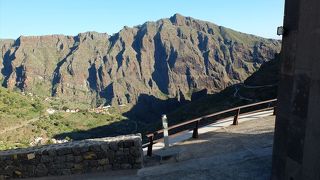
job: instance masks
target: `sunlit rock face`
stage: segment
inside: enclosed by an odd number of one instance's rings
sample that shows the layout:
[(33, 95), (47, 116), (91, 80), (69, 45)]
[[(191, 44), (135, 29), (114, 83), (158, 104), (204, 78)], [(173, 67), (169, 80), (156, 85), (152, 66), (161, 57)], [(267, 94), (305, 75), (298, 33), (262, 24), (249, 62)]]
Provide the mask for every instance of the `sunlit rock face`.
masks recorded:
[(119, 32), (111, 36), (104, 33), (88, 32), (73, 36), (56, 35), (31, 37), (21, 37), (14, 41), (6, 40), (0, 40), (1, 50), (0, 77), (2, 86), (12, 89), (17, 89), (45, 96), (56, 96), (72, 101), (89, 103), (95, 106), (102, 103), (121, 104), (135, 104), (141, 94), (147, 94), (160, 99), (172, 98), (183, 99), (190, 99), (192, 93), (200, 90), (207, 89), (208, 93), (216, 93), (228, 86), (242, 81), (258, 69), (262, 63), (274, 58), (274, 54), (280, 51), (280, 41), (268, 39), (242, 33), (207, 22), (176, 14), (168, 19), (162, 19), (156, 22), (148, 22), (132, 28), (125, 27)]

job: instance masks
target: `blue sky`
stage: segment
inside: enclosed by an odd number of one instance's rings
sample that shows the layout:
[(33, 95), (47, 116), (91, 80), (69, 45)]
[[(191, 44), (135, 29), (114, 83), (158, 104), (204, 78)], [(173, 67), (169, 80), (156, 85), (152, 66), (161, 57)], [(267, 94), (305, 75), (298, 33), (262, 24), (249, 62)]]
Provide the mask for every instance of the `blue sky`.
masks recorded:
[(162, 18), (169, 17), (176, 13), (208, 21), (243, 32), (257, 35), (269, 38), (279, 38), (276, 34), (276, 27), (283, 25), (284, 0), (0, 0), (0, 38), (10, 38), (15, 39), (22, 35), (39, 35), (56, 34), (75, 35), (81, 32), (91, 31), (104, 32), (111, 34), (116, 33), (126, 25), (130, 27), (149, 21), (154, 21)]

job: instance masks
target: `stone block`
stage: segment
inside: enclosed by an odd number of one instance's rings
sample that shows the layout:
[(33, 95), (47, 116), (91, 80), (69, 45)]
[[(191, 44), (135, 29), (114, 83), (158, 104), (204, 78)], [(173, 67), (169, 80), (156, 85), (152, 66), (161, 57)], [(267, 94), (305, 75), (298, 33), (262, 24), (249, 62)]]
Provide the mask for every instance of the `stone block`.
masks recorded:
[(71, 173), (74, 174), (82, 174), (83, 172), (83, 170), (73, 169), (71, 169)]
[(135, 162), (138, 163), (142, 163), (142, 157), (136, 157)]
[(97, 172), (101, 172), (104, 171), (104, 170), (103, 166), (99, 166), (98, 168), (97, 166)]
[(123, 151), (124, 154), (129, 155), (130, 152), (129, 151), (130, 149), (128, 148), (124, 148)]
[(51, 156), (56, 156), (56, 152), (55, 149), (49, 149), (48, 151), (48, 155)]
[(115, 155), (115, 151), (111, 150), (108, 150), (107, 155), (107, 157), (114, 157)]
[(104, 171), (111, 170), (112, 169), (112, 165), (108, 164), (110, 165), (104, 165), (103, 168)]
[(74, 162), (77, 163), (84, 161), (83, 160), (82, 156), (74, 156)]
[(51, 161), (53, 161), (53, 157), (50, 157), (49, 155), (46, 155), (42, 156), (40, 161), (43, 163), (53, 162)]
[(35, 153), (31, 153), (27, 154), (27, 159), (30, 160), (35, 158)]
[(109, 144), (105, 143), (103, 143), (102, 145), (101, 143), (101, 147), (102, 151), (107, 152), (108, 152), (109, 148)]
[(62, 175), (70, 175), (71, 173), (71, 169), (63, 169), (62, 171)]
[(139, 169), (143, 167), (141, 163), (135, 163), (137, 164), (133, 164), (132, 168), (135, 169)]
[(73, 155), (80, 155), (81, 154), (81, 150), (79, 146), (74, 147), (72, 149)]
[(63, 147), (61, 148), (60, 148), (56, 150), (58, 155), (62, 155), (71, 154), (72, 153), (72, 149), (68, 147)]
[(105, 165), (109, 164), (109, 160), (106, 158), (107, 159), (102, 159), (98, 160), (99, 165)]
[(66, 156), (66, 162), (72, 162), (76, 159), (75, 158), (73, 154), (69, 154), (67, 155)]
[(124, 146), (124, 141), (120, 140), (122, 141), (118, 141), (118, 144), (117, 144), (119, 148), (123, 148)]
[(89, 166), (92, 167), (97, 167), (99, 165), (99, 161), (97, 160), (90, 160), (89, 162)]
[(54, 158), (54, 162), (62, 163), (66, 161), (66, 156), (58, 156)]
[(82, 170), (84, 168), (83, 164), (74, 164), (74, 165), (73, 169), (78, 170)]
[(142, 138), (136, 138), (138, 139), (134, 139), (133, 143), (134, 141), (134, 145), (132, 146), (137, 147), (138, 147), (142, 146), (141, 139)]
[(131, 156), (128, 157), (128, 161), (130, 164), (134, 164), (136, 162), (136, 158)]
[(40, 176), (38, 177), (42, 176), (46, 176), (48, 173), (49, 172), (46, 166), (42, 163), (41, 163), (39, 164), (38, 164), (35, 170), (35, 172), (36, 176)]
[(130, 150), (129, 150), (131, 155), (135, 156), (139, 154), (140, 154), (140, 150), (134, 147), (131, 147)]
[(101, 146), (98, 144), (93, 144), (95, 145), (91, 145), (89, 148), (89, 150), (94, 152), (98, 152), (102, 151)]
[(57, 163), (54, 163), (50, 165), (49, 166), (51, 170), (51, 168), (56, 169), (61, 169), (65, 168), (65, 164), (64, 163), (56, 162)]
[(53, 175), (57, 175), (57, 169), (51, 168), (49, 168), (48, 171), (48, 175), (55, 176)]
[(88, 160), (96, 159), (97, 157), (96, 153), (92, 152), (85, 152), (87, 153), (83, 154), (83, 159)]
[(35, 165), (27, 165), (27, 169), (28, 175), (29, 177), (33, 177), (35, 175), (36, 167)]
[(129, 148), (133, 146), (134, 146), (134, 141), (132, 140), (128, 140), (123, 142), (123, 147), (125, 148)]
[(69, 169), (73, 168), (74, 167), (74, 163), (68, 162), (69, 163), (65, 163), (64, 168)]
[(110, 142), (110, 144), (109, 145), (111, 150), (116, 151), (119, 149), (118, 143), (116, 142)]
[(82, 163), (83, 167), (87, 168), (88, 166), (89, 168), (89, 161), (91, 160), (84, 160)]
[(97, 158), (98, 159), (102, 159), (107, 157), (107, 154), (103, 151), (98, 151), (100, 152), (96, 152)]
[(40, 154), (43, 155), (49, 155), (48, 150), (49, 149), (45, 149), (43, 150), (42, 150)]
[(122, 151), (116, 151), (115, 156), (123, 156), (124, 154), (124, 152)]
[(119, 164), (112, 164), (112, 170), (117, 170), (121, 169), (121, 165)]
[(126, 163), (130, 162), (129, 161), (127, 156), (121, 155), (123, 156), (116, 156), (115, 159), (116, 162), (121, 164)]
[(121, 164), (121, 169), (131, 169), (132, 168), (131, 164), (125, 163), (126, 164)]
[(79, 149), (80, 147), (80, 152), (83, 153), (88, 152), (89, 151), (89, 147), (87, 146), (80, 146)]
[(91, 173), (95, 173), (99, 172), (98, 169), (98, 167), (91, 167), (86, 171)]

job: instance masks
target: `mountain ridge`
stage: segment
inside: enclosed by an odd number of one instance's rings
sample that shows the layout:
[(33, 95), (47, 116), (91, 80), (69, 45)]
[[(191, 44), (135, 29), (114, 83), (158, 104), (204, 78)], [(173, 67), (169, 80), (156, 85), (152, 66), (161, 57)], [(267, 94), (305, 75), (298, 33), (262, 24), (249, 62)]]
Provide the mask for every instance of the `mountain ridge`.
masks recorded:
[(215, 93), (233, 84), (241, 82), (258, 69), (263, 62), (268, 61), (280, 50), (280, 41), (263, 38), (238, 32), (209, 22), (197, 20), (190, 17), (186, 17), (176, 14), (170, 18), (162, 19), (155, 22), (149, 22), (130, 28), (125, 26), (122, 30), (112, 35), (105, 33), (90, 32), (80, 33), (76, 36), (53, 35), (41, 36), (20, 36), (17, 40), (8, 42), (0, 41), (1, 49), (1, 73), (2, 85), (10, 89), (16, 89), (41, 95), (59, 97), (80, 103), (89, 103), (94, 106), (107, 103), (116, 104), (134, 104), (141, 94), (149, 94), (162, 99), (168, 98), (191, 99), (191, 94), (200, 90), (207, 89), (209, 93)]

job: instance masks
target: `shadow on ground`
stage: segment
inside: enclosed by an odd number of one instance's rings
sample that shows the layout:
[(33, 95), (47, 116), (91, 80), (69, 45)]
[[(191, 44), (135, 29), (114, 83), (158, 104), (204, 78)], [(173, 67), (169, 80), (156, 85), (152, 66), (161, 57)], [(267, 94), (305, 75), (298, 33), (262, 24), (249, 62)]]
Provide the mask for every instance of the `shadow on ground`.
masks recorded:
[(178, 144), (167, 149), (177, 154), (175, 158), (171, 159), (169, 163), (163, 162), (162, 164), (153, 162), (143, 169), (138, 172), (139, 178), (150, 179), (224, 179), (252, 179), (263, 180), (270, 179), (272, 157), (272, 153), (274, 121), (274, 117), (268, 117), (268, 118), (255, 121), (245, 122), (237, 126), (231, 126), (216, 132), (210, 132), (200, 135), (198, 139), (192, 139)]

